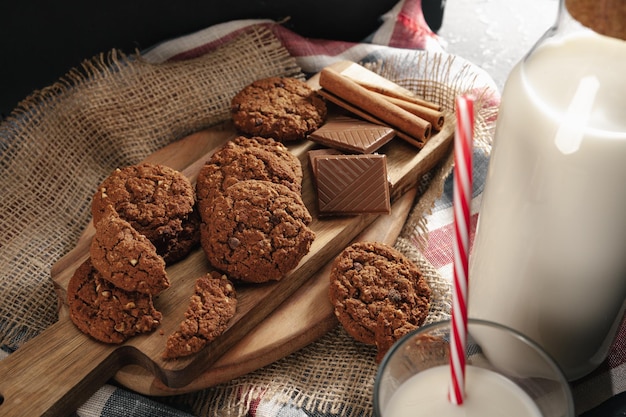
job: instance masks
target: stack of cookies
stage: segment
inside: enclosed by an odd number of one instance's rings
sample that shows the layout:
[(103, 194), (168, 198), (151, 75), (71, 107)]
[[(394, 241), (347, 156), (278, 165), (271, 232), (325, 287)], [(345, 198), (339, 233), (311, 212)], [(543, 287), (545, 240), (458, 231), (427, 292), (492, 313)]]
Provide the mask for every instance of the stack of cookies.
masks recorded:
[(195, 212), (195, 192), (189, 180), (179, 172), (164, 166), (145, 163), (116, 170), (104, 180), (92, 198), (92, 209), (95, 231), (90, 247), (90, 257), (75, 271), (68, 285), (68, 301), (71, 319), (80, 330), (98, 340), (108, 343), (121, 343), (136, 334), (150, 332), (159, 325), (162, 315), (155, 309), (152, 298), (171, 286), (166, 271), (166, 262), (174, 262), (186, 256), (199, 241), (198, 221)]
[(141, 234), (147, 237), (155, 246), (159, 254), (169, 265), (185, 257), (199, 243), (199, 221), (195, 207), (196, 200), (193, 186), (183, 174), (171, 168), (156, 164), (143, 163), (116, 170), (100, 184), (92, 199), (92, 215), (95, 226), (103, 216), (106, 208), (110, 205)]
[[(122, 343), (137, 334), (151, 332), (159, 325), (163, 315), (154, 308), (153, 298), (170, 286), (165, 266), (185, 258), (199, 243), (200, 234), (194, 187), (182, 173), (161, 165), (143, 163), (116, 170), (102, 182), (92, 199), (92, 209), (95, 231), (90, 247), (89, 258), (75, 271), (68, 285), (68, 301), (71, 319), (80, 330), (98, 340), (107, 343)], [(235, 290), (225, 275), (214, 272), (198, 278), (187, 311), (178, 331), (169, 336), (164, 354), (166, 358), (180, 357), (195, 353), (224, 331), (236, 310)]]
[(300, 162), (282, 143), (270, 138), (238, 136), (214, 153), (201, 169), (198, 175), (196, 187), (201, 221), (201, 245), (212, 266), (228, 274), (230, 278), (246, 282), (259, 283), (281, 279), (296, 266), (308, 252), (316, 234), (308, 227), (312, 218), (301, 198), (302, 170)]

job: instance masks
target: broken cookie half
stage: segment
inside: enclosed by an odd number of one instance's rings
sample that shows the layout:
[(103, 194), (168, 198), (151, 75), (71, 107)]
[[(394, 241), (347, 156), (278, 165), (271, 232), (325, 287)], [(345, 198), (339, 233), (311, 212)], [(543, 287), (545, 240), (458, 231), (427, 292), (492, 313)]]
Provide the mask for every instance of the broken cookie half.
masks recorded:
[(178, 330), (168, 337), (163, 355), (164, 359), (174, 359), (190, 355), (198, 352), (210, 342), (222, 334), (228, 327), (229, 322), (236, 312), (237, 301), (235, 288), (227, 276), (216, 271), (212, 271), (198, 278), (195, 284), (194, 293), (191, 297), (184, 319), (181, 323)]
[(166, 265), (162, 257), (157, 254), (156, 248), (149, 239), (135, 230), (130, 223), (120, 217), (112, 206), (108, 206), (100, 220), (95, 225), (96, 231), (90, 246), (90, 254), (94, 267), (101, 273), (103, 278), (117, 287), (126, 291), (134, 291), (146, 294), (156, 295), (169, 287), (170, 283), (165, 269)]

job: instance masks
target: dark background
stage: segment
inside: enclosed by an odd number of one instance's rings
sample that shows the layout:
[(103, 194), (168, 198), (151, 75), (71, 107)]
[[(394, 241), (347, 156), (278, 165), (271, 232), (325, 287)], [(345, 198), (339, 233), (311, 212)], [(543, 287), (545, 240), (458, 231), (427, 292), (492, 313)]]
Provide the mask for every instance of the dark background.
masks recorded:
[[(267, 18), (280, 21), (289, 16), (285, 26), (306, 37), (352, 41), (360, 41), (376, 30), (380, 23), (379, 17), (393, 7), (399, 0), (317, 0), (310, 2), (295, 0), (151, 0), (112, 0), (95, 2), (74, 0), (57, 1), (27, 0), (16, 1), (0, 0), (0, 120), (10, 112), (18, 103), (32, 92), (51, 84), (85, 59), (116, 48), (129, 54), (166, 40), (197, 31), (217, 23), (246, 18)], [(441, 22), (442, 0), (423, 0), (425, 13), (433, 30), (437, 30)]]

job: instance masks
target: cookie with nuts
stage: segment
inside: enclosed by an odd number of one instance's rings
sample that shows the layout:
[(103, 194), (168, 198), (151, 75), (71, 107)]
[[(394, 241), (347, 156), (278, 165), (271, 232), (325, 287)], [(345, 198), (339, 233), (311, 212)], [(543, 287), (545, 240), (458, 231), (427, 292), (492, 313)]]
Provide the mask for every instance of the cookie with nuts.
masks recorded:
[(98, 270), (102, 277), (113, 285), (126, 291), (135, 291), (147, 294), (156, 295), (169, 287), (170, 283), (166, 272), (164, 260), (157, 254), (156, 249), (150, 240), (138, 232), (126, 221), (121, 218), (112, 206), (108, 206), (103, 216), (95, 225), (95, 232), (90, 247), (90, 255), (93, 266)]
[(281, 279), (290, 271), (295, 268), (302, 258), (307, 254), (316, 235), (308, 226), (312, 219), (299, 194), (280, 184), (259, 180), (246, 180), (237, 183), (227, 188), (222, 195), (216, 197), (213, 203), (202, 216), (208, 220), (201, 226), (201, 245), (211, 264), (216, 268), (227, 273), (231, 279), (258, 283)]
[(198, 352), (210, 342), (219, 336), (227, 329), (229, 322), (236, 312), (237, 301), (235, 288), (229, 279), (225, 275), (213, 270), (195, 281), (194, 293), (191, 297), (184, 319), (181, 323), (178, 330), (168, 337), (163, 355), (164, 359), (172, 359), (187, 356)]
[(427, 316), (430, 304), (431, 289), (416, 265), (395, 248), (379, 242), (357, 242), (344, 249), (333, 262), (330, 275), (329, 297), (334, 309), (335, 314), (341, 324), (352, 337), (364, 343), (378, 346), (380, 359), (392, 343), (408, 331), (422, 325)]
[(283, 142), (302, 139), (322, 125), (327, 115), (327, 108), (325, 100), (302, 80), (289, 77), (270, 77), (255, 81), (244, 88), (234, 96), (231, 102), (231, 114), (234, 125), (241, 132), (250, 136), (270, 137)]
[(199, 242), (199, 219), (195, 210), (196, 199), (195, 190), (190, 181), (182, 173), (164, 165), (144, 163), (117, 169), (104, 179), (93, 196), (91, 209), (95, 225), (103, 217), (108, 206), (112, 206), (121, 218), (129, 222), (133, 228), (150, 240), (156, 248), (159, 255), (163, 257), (168, 265), (185, 257)]
[(68, 284), (67, 294), (70, 318), (80, 331), (104, 343), (119, 344), (138, 334), (151, 332), (159, 326), (162, 316), (154, 307), (151, 294), (125, 291), (116, 287), (106, 280), (102, 276), (93, 266), (89, 258), (75, 270)]

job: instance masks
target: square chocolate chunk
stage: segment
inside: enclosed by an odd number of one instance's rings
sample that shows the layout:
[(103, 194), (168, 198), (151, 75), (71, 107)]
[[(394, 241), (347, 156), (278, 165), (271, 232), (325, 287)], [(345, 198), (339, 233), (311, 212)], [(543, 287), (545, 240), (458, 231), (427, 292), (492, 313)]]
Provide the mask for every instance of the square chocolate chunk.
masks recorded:
[(312, 159), (313, 172), (316, 173), (319, 212), (320, 216), (329, 215), (349, 215), (369, 213), (390, 213), (390, 198), (386, 164), (386, 155), (380, 154), (362, 154), (346, 155), (316, 154)]

